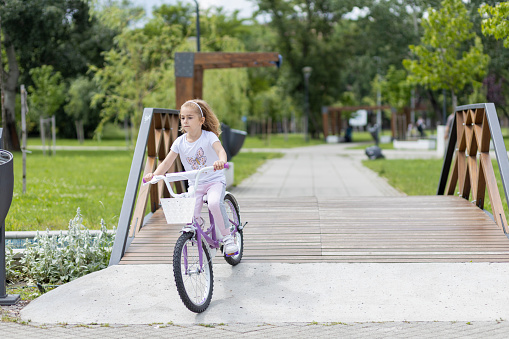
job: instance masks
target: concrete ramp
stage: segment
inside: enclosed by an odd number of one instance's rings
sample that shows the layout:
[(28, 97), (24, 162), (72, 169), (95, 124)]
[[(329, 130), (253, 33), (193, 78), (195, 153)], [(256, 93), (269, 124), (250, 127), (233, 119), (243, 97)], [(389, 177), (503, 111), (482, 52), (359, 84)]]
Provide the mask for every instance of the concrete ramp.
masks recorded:
[(509, 264), (469, 263), (443, 264), (438, 263), (414, 264), (346, 264), (342, 263), (272, 264), (243, 263), (235, 267), (224, 264), (214, 265), (214, 295), (208, 310), (198, 315), (187, 310), (178, 297), (175, 286), (170, 265), (117, 265), (83, 277), (47, 293), (30, 303), (21, 313), (22, 320), (38, 324), (70, 323), (129, 324), (173, 323), (179, 324), (222, 323), (243, 323), (342, 322), (417, 321), (490, 321), (509, 318), (509, 295), (504, 287), (509, 285)]

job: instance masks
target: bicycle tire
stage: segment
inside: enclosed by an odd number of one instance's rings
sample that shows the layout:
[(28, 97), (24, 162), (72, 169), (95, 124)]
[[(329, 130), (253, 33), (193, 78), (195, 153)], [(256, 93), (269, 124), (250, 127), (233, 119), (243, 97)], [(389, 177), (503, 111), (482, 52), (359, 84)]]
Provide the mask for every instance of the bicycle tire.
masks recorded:
[[(174, 249), (173, 260), (173, 269), (175, 281), (178, 293), (185, 306), (191, 311), (196, 313), (200, 313), (206, 310), (211, 301), (213, 292), (213, 276), (212, 263), (208, 252), (204, 243), (202, 243), (203, 265), (203, 273), (199, 269), (199, 255), (196, 237), (191, 233), (183, 233), (177, 241)], [(187, 257), (188, 269), (186, 270), (184, 263), (184, 248), (187, 252)]]
[[(229, 219), (233, 221), (236, 225), (240, 225), (241, 221), (240, 218), (239, 207), (237, 202), (235, 198), (230, 192), (225, 195), (224, 202), (225, 206)], [(243, 230), (237, 230), (234, 235), (234, 238), (239, 250), (238, 254), (233, 256), (228, 256), (224, 255), (224, 258), (227, 263), (233, 266), (239, 265), (243, 255), (244, 243)]]

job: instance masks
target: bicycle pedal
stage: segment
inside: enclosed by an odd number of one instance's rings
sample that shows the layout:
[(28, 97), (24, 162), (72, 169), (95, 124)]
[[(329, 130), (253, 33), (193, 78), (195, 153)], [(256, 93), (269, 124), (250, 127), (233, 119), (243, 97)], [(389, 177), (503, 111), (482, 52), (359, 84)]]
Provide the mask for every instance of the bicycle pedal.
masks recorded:
[(237, 252), (229, 254), (225, 253), (226, 258), (227, 257), (231, 257), (239, 254), (238, 250)]

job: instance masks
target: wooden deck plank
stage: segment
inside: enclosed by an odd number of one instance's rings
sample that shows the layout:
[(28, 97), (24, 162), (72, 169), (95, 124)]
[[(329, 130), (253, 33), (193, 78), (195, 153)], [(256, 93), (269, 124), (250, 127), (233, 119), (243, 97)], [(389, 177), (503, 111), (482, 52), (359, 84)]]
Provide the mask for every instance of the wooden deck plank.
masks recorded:
[[(452, 196), (421, 196), (417, 197), (364, 197), (325, 199), (304, 197), (277, 199), (245, 198), (239, 200), (242, 222), (249, 221), (244, 231), (245, 245), (243, 262), (291, 263), (341, 262), (348, 263), (399, 263), (454, 262), (509, 262), (509, 240), (500, 230), (493, 220), (467, 200)], [(181, 226), (168, 226), (160, 209), (142, 229), (127, 250), (120, 264), (170, 264), (174, 244), (179, 235)]]

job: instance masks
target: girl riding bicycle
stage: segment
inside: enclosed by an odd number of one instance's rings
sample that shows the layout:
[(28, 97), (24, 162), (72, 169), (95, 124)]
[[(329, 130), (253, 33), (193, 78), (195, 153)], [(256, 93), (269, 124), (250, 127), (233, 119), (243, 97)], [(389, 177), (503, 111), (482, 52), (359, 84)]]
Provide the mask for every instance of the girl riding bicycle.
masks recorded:
[[(181, 123), (181, 131), (186, 132), (175, 140), (168, 155), (155, 171), (144, 176), (146, 182), (150, 181), (153, 176), (165, 174), (179, 155), (186, 171), (197, 170), (209, 166), (214, 166), (214, 172), (200, 177), (198, 186), (195, 192), (196, 202), (194, 214), (196, 218), (200, 217), (203, 201), (203, 195), (207, 195), (208, 206), (217, 229), (221, 232), (225, 256), (232, 256), (238, 254), (239, 249), (230, 233), (228, 217), (223, 203), (226, 189), (226, 178), (222, 170), (227, 160), (227, 155), (219, 140), (220, 124), (218, 119), (208, 104), (202, 100), (196, 99), (185, 102), (181, 107), (179, 116)], [(190, 179), (190, 190), (194, 182)]]

